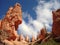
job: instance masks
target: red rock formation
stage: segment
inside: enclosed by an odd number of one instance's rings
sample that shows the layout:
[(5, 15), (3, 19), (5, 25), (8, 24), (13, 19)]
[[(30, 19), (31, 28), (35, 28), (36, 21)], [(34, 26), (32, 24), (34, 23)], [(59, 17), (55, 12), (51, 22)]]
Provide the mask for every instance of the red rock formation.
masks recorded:
[(58, 38), (60, 35), (60, 9), (57, 10), (52, 12), (53, 16), (53, 21), (52, 32), (55, 37), (57, 36)]
[(8, 38), (8, 40), (12, 40), (11, 39), (15, 40), (16, 36), (17, 36), (15, 32), (17, 30), (18, 26), (18, 25), (22, 23), (22, 14), (21, 7), (19, 3), (16, 3), (14, 7), (10, 7), (5, 16), (0, 22), (0, 30), (5, 30), (9, 33), (6, 34), (10, 34)]
[(46, 36), (46, 30), (43, 28), (42, 28), (38, 36), (38, 39), (43, 40)]

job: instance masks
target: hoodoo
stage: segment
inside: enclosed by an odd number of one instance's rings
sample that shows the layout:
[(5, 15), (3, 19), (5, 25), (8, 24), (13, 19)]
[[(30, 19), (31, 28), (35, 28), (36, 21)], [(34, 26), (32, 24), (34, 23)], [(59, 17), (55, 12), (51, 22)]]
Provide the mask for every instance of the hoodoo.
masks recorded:
[(52, 12), (53, 16), (53, 21), (52, 32), (54, 37), (60, 37), (60, 9), (57, 10)]
[(22, 12), (21, 7), (19, 3), (16, 3), (14, 7), (10, 7), (7, 12), (5, 16), (1, 21), (0, 19), (0, 30), (5, 30), (6, 31), (8, 36), (8, 40), (12, 40), (11, 39), (15, 40), (17, 36), (15, 32), (17, 30), (18, 26), (18, 25), (22, 23)]

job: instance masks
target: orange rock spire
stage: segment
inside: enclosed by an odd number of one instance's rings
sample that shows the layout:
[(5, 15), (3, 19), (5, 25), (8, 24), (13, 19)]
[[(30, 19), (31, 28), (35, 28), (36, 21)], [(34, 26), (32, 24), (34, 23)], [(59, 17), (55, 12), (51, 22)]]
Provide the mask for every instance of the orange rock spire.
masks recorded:
[(18, 25), (22, 23), (22, 12), (21, 7), (19, 3), (16, 3), (14, 7), (10, 7), (5, 16), (0, 22), (0, 30), (5, 30), (10, 34), (8, 39), (11, 40), (9, 39), (13, 39), (13, 41), (16, 37), (17, 36), (15, 32), (17, 30), (18, 26)]
[(27, 34), (25, 40), (27, 42), (29, 42), (29, 38)]
[(35, 37), (33, 35), (32, 37), (32, 42), (34, 42), (35, 41)]

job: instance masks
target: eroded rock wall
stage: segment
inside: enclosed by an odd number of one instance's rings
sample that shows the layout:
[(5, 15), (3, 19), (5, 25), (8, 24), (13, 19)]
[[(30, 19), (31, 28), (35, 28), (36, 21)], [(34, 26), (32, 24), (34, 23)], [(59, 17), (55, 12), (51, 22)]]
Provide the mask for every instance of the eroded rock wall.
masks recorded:
[(52, 12), (53, 16), (53, 21), (52, 32), (55, 37), (59, 37), (60, 35), (60, 9), (57, 10)]

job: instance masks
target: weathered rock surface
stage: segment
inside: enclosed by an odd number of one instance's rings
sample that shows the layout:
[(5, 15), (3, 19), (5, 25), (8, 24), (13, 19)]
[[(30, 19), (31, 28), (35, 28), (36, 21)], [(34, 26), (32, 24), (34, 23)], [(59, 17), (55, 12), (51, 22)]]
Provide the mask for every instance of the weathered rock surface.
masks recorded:
[(53, 21), (52, 32), (55, 37), (60, 37), (60, 9), (57, 10), (52, 12), (53, 16)]
[(22, 12), (21, 7), (19, 3), (16, 3), (14, 7), (10, 7), (5, 16), (1, 21), (0, 19), (0, 30), (6, 30), (7, 34), (9, 34), (8, 38), (6, 39), (11, 40), (11, 39), (15, 40), (17, 36), (18, 36), (16, 31), (18, 27), (18, 25), (22, 23)]
[(46, 28), (42, 28), (38, 36), (38, 39), (42, 40), (46, 37), (46, 33), (47, 33), (45, 29)]

